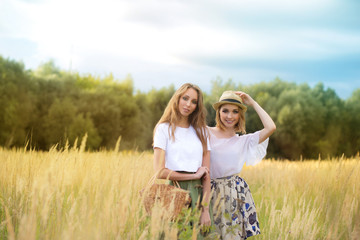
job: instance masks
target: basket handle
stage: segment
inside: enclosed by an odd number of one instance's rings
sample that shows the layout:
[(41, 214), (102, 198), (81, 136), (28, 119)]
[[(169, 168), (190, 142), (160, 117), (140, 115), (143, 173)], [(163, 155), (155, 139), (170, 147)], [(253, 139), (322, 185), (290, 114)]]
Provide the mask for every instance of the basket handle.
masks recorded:
[[(155, 181), (160, 172), (164, 169), (166, 168), (163, 168), (159, 170), (155, 172), (155, 173), (149, 180), (146, 186), (147, 188), (151, 185), (154, 184)], [(175, 185), (177, 186), (175, 187), (181, 188), (177, 180), (171, 180), (174, 184)], [(169, 180), (169, 178), (172, 172), (175, 172), (172, 170), (171, 169), (166, 179)]]
[(174, 184), (175, 185), (177, 186), (175, 187), (181, 188), (178, 181), (176, 180), (172, 180)]

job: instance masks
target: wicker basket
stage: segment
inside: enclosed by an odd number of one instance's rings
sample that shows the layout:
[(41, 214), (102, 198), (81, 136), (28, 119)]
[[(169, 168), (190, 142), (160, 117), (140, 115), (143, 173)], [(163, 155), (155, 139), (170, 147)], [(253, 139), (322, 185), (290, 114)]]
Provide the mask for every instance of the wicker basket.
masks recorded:
[[(165, 213), (169, 214), (171, 219), (175, 219), (181, 212), (184, 207), (189, 207), (191, 200), (190, 196), (189, 191), (180, 188), (178, 182), (174, 181), (178, 187), (167, 184), (161, 184), (153, 183), (146, 188), (141, 191), (143, 195), (143, 203), (146, 211), (148, 215), (151, 215), (152, 210), (155, 204), (158, 204), (162, 208), (163, 208)], [(150, 180), (149, 182), (154, 182), (154, 180)]]

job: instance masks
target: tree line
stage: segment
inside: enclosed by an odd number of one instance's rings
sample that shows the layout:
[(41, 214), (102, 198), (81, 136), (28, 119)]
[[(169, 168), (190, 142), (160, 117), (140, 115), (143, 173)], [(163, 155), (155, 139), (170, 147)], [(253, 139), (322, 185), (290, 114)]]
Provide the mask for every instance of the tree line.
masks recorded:
[[(135, 90), (130, 76), (121, 81), (114, 78), (112, 74), (102, 77), (87, 75), (61, 70), (50, 61), (41, 65), (35, 70), (26, 70), (22, 63), (0, 57), (0, 145), (7, 148), (28, 146), (38, 150), (47, 150), (56, 144), (59, 148), (76, 144), (76, 139), (81, 139), (87, 133), (87, 146), (88, 150), (112, 149), (121, 136), (121, 149), (129, 149), (146, 150), (151, 149), (153, 130), (175, 89), (173, 85), (159, 89), (154, 88), (147, 92)], [(333, 89), (325, 88), (322, 82), (311, 88), (306, 84), (287, 82), (277, 78), (272, 81), (246, 85), (229, 80), (225, 81), (218, 78), (212, 81), (212, 87), (210, 93), (204, 92), (205, 104), (208, 112), (207, 121), (210, 126), (214, 125), (215, 113), (211, 106), (225, 90), (241, 90), (248, 93), (271, 115), (277, 126), (277, 131), (271, 136), (267, 156), (282, 159), (317, 158), (320, 154), (322, 158), (345, 155), (352, 156), (358, 154), (360, 143), (360, 89), (354, 90), (351, 97), (345, 100), (339, 98)], [(262, 125), (255, 111), (249, 108), (246, 114), (246, 128), (249, 133), (261, 129)]]

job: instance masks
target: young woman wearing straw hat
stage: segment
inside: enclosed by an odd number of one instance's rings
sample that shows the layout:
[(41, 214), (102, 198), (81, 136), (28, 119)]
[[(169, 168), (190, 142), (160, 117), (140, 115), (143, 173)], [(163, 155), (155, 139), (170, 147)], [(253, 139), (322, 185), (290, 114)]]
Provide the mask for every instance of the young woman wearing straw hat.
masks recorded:
[(203, 97), (200, 88), (192, 84), (188, 83), (183, 85), (174, 93), (167, 106), (161, 118), (154, 129), (154, 140), (153, 144), (154, 152), (154, 165), (155, 171), (159, 171), (158, 178), (178, 181), (181, 188), (189, 190), (192, 199), (191, 208), (201, 207), (200, 225), (211, 226), (212, 213), (209, 208), (210, 196), (210, 177), (209, 173), (210, 163), (210, 158), (208, 136), (208, 130), (206, 126), (206, 111), (203, 102)]
[[(225, 91), (217, 102), (212, 106), (216, 111), (216, 126), (208, 129), (210, 129), (210, 142), (211, 152), (210, 156), (211, 164), (210, 172), (211, 180), (211, 185), (213, 192), (212, 201), (214, 221), (217, 232), (221, 235), (221, 239), (243, 239), (255, 235), (260, 234), (260, 230), (254, 202), (251, 193), (247, 184), (243, 179), (238, 176), (244, 164), (250, 165), (254, 165), (260, 161), (266, 154), (266, 150), (268, 143), (268, 138), (276, 129), (275, 124), (271, 118), (258, 103), (247, 94), (240, 91)], [(264, 128), (252, 134), (246, 134), (245, 129), (245, 113), (247, 109), (246, 105), (254, 108), (261, 120)], [(238, 131), (244, 135), (237, 135)]]

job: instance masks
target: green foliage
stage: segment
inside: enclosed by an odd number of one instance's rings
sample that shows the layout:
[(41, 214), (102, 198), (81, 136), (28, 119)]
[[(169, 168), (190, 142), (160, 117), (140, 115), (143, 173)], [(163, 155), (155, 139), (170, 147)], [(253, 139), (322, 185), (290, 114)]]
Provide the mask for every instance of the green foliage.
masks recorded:
[(24, 145), (26, 137), (26, 132), (32, 119), (33, 105), (34, 97), (32, 93), (28, 91), (31, 84), (28, 73), (24, 69), (23, 64), (3, 59), (0, 55), (0, 134), (0, 145), (9, 147), (21, 145)]
[[(24, 64), (0, 57), (0, 145), (7, 147), (22, 147), (28, 142), (30, 146), (45, 151), (55, 144), (62, 148), (67, 142), (72, 145), (87, 133), (87, 148), (96, 150), (101, 148), (112, 149), (121, 136), (120, 149), (151, 150), (153, 131), (175, 89), (173, 85), (159, 89), (154, 88), (147, 92), (134, 91), (133, 81), (130, 75), (123, 80), (115, 79), (111, 73), (103, 77), (66, 72), (56, 67), (53, 61), (42, 64), (35, 71), (25, 70)], [(212, 83), (211, 93), (204, 93), (204, 104), (208, 112), (207, 121), (209, 126), (215, 126), (215, 112), (212, 107), (224, 90), (240, 90), (249, 93), (273, 118), (277, 126), (277, 130), (270, 139), (267, 157), (294, 159), (305, 158), (329, 157), (342, 155), (355, 156), (360, 149), (360, 89), (355, 90), (349, 99), (343, 100), (338, 97), (333, 89), (326, 89), (321, 82), (312, 88), (305, 84), (290, 83), (277, 78), (269, 82), (263, 82), (246, 86), (229, 79), (225, 81), (218, 76)], [(263, 128), (262, 123), (254, 110), (249, 107), (246, 116), (246, 129), (249, 134)]]
[(359, 152), (360, 140), (360, 130), (359, 126), (360, 122), (360, 89), (356, 89), (353, 93), (351, 97), (345, 102), (345, 109), (346, 111), (343, 116), (345, 125), (344, 128), (344, 133), (346, 134), (343, 134), (342, 138), (346, 143), (345, 147), (344, 152), (348, 154), (354, 154), (354, 152)]
[(52, 105), (51, 105), (47, 115), (44, 119), (44, 135), (47, 140), (49, 149), (53, 145), (58, 144), (63, 147), (66, 143), (66, 141), (69, 141), (70, 145), (73, 145), (76, 139), (83, 137), (86, 133), (88, 136), (87, 146), (91, 148), (98, 148), (100, 144), (100, 138), (94, 125), (88, 114), (85, 118), (82, 113), (78, 113), (76, 106), (67, 98), (60, 102), (57, 98)]
[(56, 79), (60, 78), (62, 75), (60, 69), (56, 67), (54, 61), (52, 60), (49, 61), (40, 65), (33, 73), (35, 76), (43, 78), (47, 80)]

